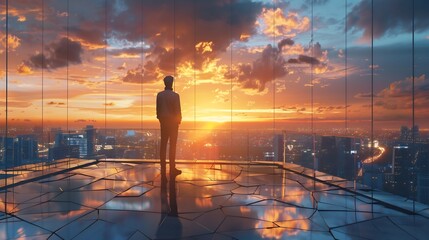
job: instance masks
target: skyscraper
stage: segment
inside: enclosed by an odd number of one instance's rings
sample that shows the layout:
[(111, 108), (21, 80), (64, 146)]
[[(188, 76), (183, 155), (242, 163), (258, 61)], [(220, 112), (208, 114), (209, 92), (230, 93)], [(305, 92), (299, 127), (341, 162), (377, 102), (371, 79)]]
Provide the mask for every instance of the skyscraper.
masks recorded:
[(386, 179), (386, 189), (396, 194), (408, 197), (411, 193), (413, 187), (412, 172), (413, 163), (412, 165), (412, 153), (411, 148), (407, 145), (397, 145), (393, 147), (392, 162), (392, 171)]
[(19, 135), (18, 137), (17, 135), (17, 140), (14, 145), (14, 146), (16, 150), (15, 161), (20, 165), (26, 163), (31, 163), (37, 160), (38, 158), (38, 143), (35, 135)]
[(320, 151), (318, 152), (319, 164), (319, 170), (330, 174), (336, 176), (350, 180), (353, 179), (356, 173), (356, 163), (354, 158), (355, 146), (355, 139), (347, 137), (327, 136), (322, 136), (321, 139)]
[(282, 134), (275, 134), (273, 138), (274, 161), (276, 161), (283, 162), (284, 158), (284, 135)]
[(335, 176), (337, 175), (337, 171), (338, 167), (337, 162), (336, 156), (337, 158), (336, 149), (336, 140), (335, 136), (322, 136), (321, 139), (321, 144), (320, 149), (318, 154), (319, 162), (318, 170)]
[(87, 154), (86, 152), (86, 157), (90, 157), (94, 155), (95, 151), (94, 152), (96, 130), (94, 129), (92, 125), (87, 125), (85, 129), (86, 138), (87, 140), (86, 145)]

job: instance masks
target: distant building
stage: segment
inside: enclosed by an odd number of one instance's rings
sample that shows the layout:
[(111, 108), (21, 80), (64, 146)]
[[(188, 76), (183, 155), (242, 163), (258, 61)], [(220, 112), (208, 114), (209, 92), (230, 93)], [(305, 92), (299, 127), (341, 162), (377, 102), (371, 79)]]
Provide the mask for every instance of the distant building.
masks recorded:
[(34, 162), (38, 160), (38, 143), (37, 139), (35, 135), (21, 135), (17, 136), (17, 140), (14, 145), (14, 146), (16, 150), (15, 161), (20, 165), (26, 163), (30, 163)]
[(332, 175), (351, 180), (354, 179), (355, 175), (357, 172), (356, 162), (354, 158), (356, 152), (355, 147), (355, 139), (347, 137), (327, 136), (322, 136), (321, 139), (320, 148), (317, 155), (319, 162), (318, 161), (319, 166), (318, 170)]
[(0, 152), (1, 156), (0, 155), (1, 159), (2, 166), (3, 166), (6, 168), (17, 166), (16, 162), (15, 164), (14, 154), (15, 156), (14, 147), (14, 138), (10, 137), (5, 138), (4, 136), (2, 139), (1, 137), (1, 144), (2, 148)]
[(87, 149), (86, 157), (90, 157), (94, 155), (95, 153), (95, 147), (96, 135), (96, 131), (93, 127), (92, 125), (87, 125), (85, 129), (86, 136), (87, 142), (86, 151)]
[(84, 133), (64, 133), (60, 130), (57, 130), (55, 137), (55, 143), (53, 148), (49, 149), (49, 160), (55, 160), (69, 157), (76, 158), (88, 158), (94, 155), (95, 151), (95, 130), (92, 125), (88, 125), (84, 130)]
[(411, 197), (413, 186), (413, 175), (412, 152), (410, 146), (407, 144), (403, 145), (398, 145), (393, 147), (392, 162), (392, 167), (391, 172), (386, 174), (385, 189), (395, 194), (407, 197)]
[(83, 134), (70, 133), (68, 134), (63, 134), (63, 137), (67, 146), (78, 146), (79, 150), (79, 157), (82, 158), (86, 158), (88, 155), (87, 146), (87, 139), (85, 135)]
[(429, 204), (429, 144), (425, 143), (425, 144), (421, 143), (423, 144), (416, 144), (416, 154), (417, 160), (416, 164), (417, 168), (417, 175), (416, 184), (417, 198), (416, 200), (422, 203)]
[(352, 138), (344, 137), (336, 137), (336, 153), (337, 167), (338, 167), (336, 176), (338, 176), (350, 180), (354, 179), (357, 172), (356, 162), (355, 158), (356, 148), (355, 149), (356, 144), (356, 140)]
[(77, 145), (60, 145), (62, 146), (54, 147), (49, 149), (49, 154), (48, 159), (51, 160), (57, 160), (67, 158), (78, 158), (80, 157), (79, 146)]
[(402, 126), (400, 130), (400, 141), (403, 142), (412, 142), (414, 136), (414, 141), (416, 142), (420, 140), (420, 136), (419, 127), (420, 126), (416, 125), (411, 128), (411, 129), (406, 126)]
[(312, 152), (313, 152), (313, 136), (309, 134), (285, 133), (284, 136), (285, 142), (284, 146), (284, 150), (285, 158), (286, 162), (297, 164), (305, 167), (314, 169), (314, 160)]
[(0, 159), (1, 165), (7, 168), (12, 167), (19, 166), (25, 164), (32, 163), (38, 160), (38, 143), (34, 135), (21, 135), (14, 137), (2, 138), (0, 145), (2, 148), (0, 151)]
[(317, 170), (336, 176), (337, 174), (338, 167), (337, 163), (336, 144), (336, 140), (335, 136), (322, 136), (321, 139), (321, 144), (320, 149), (318, 153), (319, 165), (319, 169)]
[(384, 181), (389, 181), (390, 175), (387, 175), (382, 172), (383, 167), (377, 164), (365, 164), (367, 165), (363, 165), (363, 170), (364, 172), (362, 182), (363, 180), (363, 184), (371, 188), (378, 189), (382, 190), (384, 185)]
[(275, 134), (273, 138), (273, 148), (274, 156), (273, 160), (276, 161), (283, 162), (284, 160), (284, 150), (285, 152), (284, 143), (284, 135), (282, 134)]

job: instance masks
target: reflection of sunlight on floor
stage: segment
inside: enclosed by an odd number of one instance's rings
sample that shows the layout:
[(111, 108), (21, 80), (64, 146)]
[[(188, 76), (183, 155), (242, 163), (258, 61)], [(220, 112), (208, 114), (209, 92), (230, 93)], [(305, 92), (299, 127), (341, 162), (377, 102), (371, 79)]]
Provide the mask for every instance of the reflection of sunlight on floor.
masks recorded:
[[(270, 238), (281, 239), (285, 233), (288, 236), (294, 236), (298, 234), (301, 230), (309, 230), (309, 223), (305, 220), (307, 216), (297, 213), (297, 208), (273, 208), (267, 207), (262, 213), (258, 212), (258, 217), (265, 221), (260, 221), (255, 224), (255, 228), (261, 229), (259, 232), (263, 238)], [(275, 227), (279, 225), (281, 227)]]
[[(263, 220), (256, 223), (254, 228), (260, 229), (258, 232), (262, 238), (279, 239), (284, 238), (284, 235), (289, 236), (294, 236), (299, 234), (301, 230), (308, 230), (310, 226), (308, 221), (306, 220), (308, 216), (298, 213), (297, 208), (293, 207), (289, 207), (281, 206), (284, 204), (280, 204), (277, 206), (267, 206), (261, 211), (256, 210), (259, 219)], [(305, 198), (306, 191), (300, 187), (287, 187), (288, 185), (285, 178), (283, 178), (283, 184), (281, 184), (281, 189), (275, 189), (281, 191), (281, 199), (286, 202), (301, 205)], [(244, 213), (250, 211), (250, 209), (244, 207), (239, 209)]]
[(57, 218), (61, 220), (66, 220), (70, 218), (76, 217), (83, 214), (88, 210), (86, 209), (82, 210), (80, 209), (78, 210), (73, 210), (66, 212), (68, 213), (62, 214), (57, 214)]
[(3, 199), (4, 198), (0, 198), (0, 211), (3, 212), (10, 212), (19, 211), (19, 208), (17, 208), (17, 204), (13, 203), (14, 202), (9, 202), (5, 203)]
[[(132, 232), (140, 232), (149, 238), (158, 238), (159, 220), (166, 219), (163, 223), (171, 237), (190, 239), (202, 237), (215, 240), (219, 237), (245, 239), (283, 239), (292, 238), (305, 239), (309, 238), (322, 239), (356, 237), (343, 232), (351, 228), (359, 228), (362, 223), (379, 224), (379, 220), (373, 220), (371, 204), (334, 187), (305, 176), (281, 169), (276, 165), (257, 165), (242, 163), (231, 163), (191, 161), (189, 163), (179, 162), (177, 167), (184, 172), (177, 176), (175, 184), (162, 185), (160, 178), (160, 166), (152, 161), (148, 163), (133, 164), (114, 162), (101, 162), (52, 177), (40, 182), (34, 182), (10, 189), (16, 195), (0, 194), (0, 211), (6, 209), (10, 214), (0, 221), (0, 239), (31, 238), (47, 238), (53, 233), (64, 239), (77, 238), (87, 239), (90, 234), (97, 235), (101, 227), (112, 235), (104, 238), (132, 239)], [(382, 219), (404, 215), (396, 210), (377, 205), (377, 213)], [(398, 232), (403, 233), (407, 230), (396, 228), (394, 234), (387, 235), (378, 233), (378, 239), (391, 238)], [(177, 216), (168, 216), (169, 206), (177, 206)], [(178, 224), (183, 227), (178, 235), (173, 229)], [(380, 228), (389, 227), (389, 223), (381, 223)], [(42, 184), (40, 190), (34, 187), (38, 183)], [(416, 227), (412, 231), (425, 231)], [(176, 191), (172, 192), (170, 186), (175, 186)], [(59, 186), (63, 188), (62, 192), (58, 191)], [(359, 217), (349, 218), (352, 214)], [(169, 183), (173, 183), (169, 177)]]
[(196, 206), (200, 207), (201, 208), (208, 208), (213, 206), (212, 199), (210, 198), (196, 198), (195, 201)]

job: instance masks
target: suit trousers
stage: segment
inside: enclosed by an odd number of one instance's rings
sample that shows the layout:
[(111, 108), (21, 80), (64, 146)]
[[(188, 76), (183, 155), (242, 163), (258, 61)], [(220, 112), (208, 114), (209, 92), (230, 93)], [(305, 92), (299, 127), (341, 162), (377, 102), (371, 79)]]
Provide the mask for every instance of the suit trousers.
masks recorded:
[(166, 169), (166, 157), (167, 145), (169, 141), (169, 157), (170, 171), (175, 168), (176, 146), (178, 134), (178, 129), (179, 125), (177, 122), (169, 121), (160, 121), (161, 133), (160, 159), (161, 161), (161, 172), (165, 173)]

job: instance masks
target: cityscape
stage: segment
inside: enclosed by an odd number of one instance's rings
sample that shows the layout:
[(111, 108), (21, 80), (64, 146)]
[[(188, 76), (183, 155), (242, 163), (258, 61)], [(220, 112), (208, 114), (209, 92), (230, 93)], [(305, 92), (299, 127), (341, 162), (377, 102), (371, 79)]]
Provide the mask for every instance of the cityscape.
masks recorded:
[[(181, 130), (177, 150), (177, 158), (185, 160), (194, 159), (204, 160), (253, 161), (271, 161), (292, 163), (369, 186), (373, 188), (412, 198), (422, 203), (429, 204), (429, 132), (420, 132), (418, 125), (411, 127), (403, 126), (396, 131), (384, 132), (376, 135), (372, 145), (370, 139), (357, 131), (352, 136), (345, 136), (341, 133), (328, 135), (303, 133), (288, 131), (276, 131), (273, 136), (273, 131), (259, 130), (238, 130), (234, 131), (224, 130)], [(50, 162), (61, 159), (73, 158), (92, 159), (96, 158), (129, 159), (159, 159), (159, 148), (160, 140), (159, 129), (144, 130), (110, 129), (95, 129), (91, 124), (82, 129), (68, 132), (58, 129), (52, 129), (47, 133), (42, 133), (40, 127), (35, 127), (29, 132), (18, 134), (14, 137), (3, 138), (0, 160), (1, 168), (5, 169), (27, 164)]]

